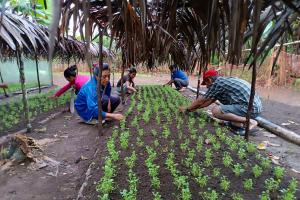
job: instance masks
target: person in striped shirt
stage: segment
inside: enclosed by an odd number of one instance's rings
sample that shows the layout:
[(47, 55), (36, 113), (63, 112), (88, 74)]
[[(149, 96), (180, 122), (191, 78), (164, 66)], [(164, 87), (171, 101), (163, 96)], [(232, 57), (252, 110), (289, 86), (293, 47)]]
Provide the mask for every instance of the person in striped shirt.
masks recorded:
[[(250, 95), (251, 88), (250, 84), (246, 81), (235, 77), (223, 77), (219, 76), (217, 70), (207, 70), (203, 75), (203, 80), (202, 85), (206, 85), (208, 89), (206, 93), (201, 97), (194, 101), (190, 106), (186, 107), (180, 107), (181, 112), (188, 112), (193, 111), (199, 108), (203, 108), (209, 106), (217, 100), (222, 104), (213, 107), (212, 112), (213, 116), (217, 118), (226, 122), (226, 124), (230, 126), (234, 132), (240, 135), (245, 135), (245, 127), (246, 117)], [(262, 111), (262, 104), (259, 96), (255, 94), (251, 116), (250, 123), (250, 130), (254, 129), (257, 125), (255, 118), (259, 116)]]

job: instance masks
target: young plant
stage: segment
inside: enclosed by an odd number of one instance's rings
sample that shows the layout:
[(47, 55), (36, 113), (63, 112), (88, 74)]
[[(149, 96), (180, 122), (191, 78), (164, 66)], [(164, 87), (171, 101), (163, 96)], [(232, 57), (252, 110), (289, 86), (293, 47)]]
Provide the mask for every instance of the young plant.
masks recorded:
[(230, 167), (232, 164), (233, 160), (228, 152), (224, 152), (223, 157), (223, 163), (225, 167)]
[(241, 166), (238, 162), (237, 164), (235, 164), (232, 170), (233, 170), (234, 174), (238, 177), (243, 173), (244, 173), (245, 170), (242, 168), (242, 164)]
[(271, 200), (270, 197), (269, 192), (267, 191), (263, 191), (261, 195), (260, 196), (260, 200)]
[(143, 140), (139, 137), (137, 137), (137, 139), (136, 143), (138, 147), (142, 147), (144, 144)]
[(157, 138), (154, 142), (154, 146), (157, 147), (160, 145), (158, 140)]
[(203, 175), (199, 176), (196, 178), (195, 179), (198, 184), (201, 188), (204, 188), (207, 184), (209, 177), (206, 175)]
[(214, 143), (213, 144), (213, 149), (216, 151), (220, 150), (221, 146), (220, 142), (216, 142)]
[(213, 177), (216, 177), (214, 178), (219, 177), (221, 172), (219, 171), (222, 169), (218, 168), (214, 168), (213, 171)]
[(268, 169), (269, 168), (271, 164), (271, 160), (268, 158), (266, 158), (262, 157), (261, 160), (261, 165), (263, 169)]
[(214, 190), (210, 190), (212, 191), (208, 191), (200, 193), (200, 194), (202, 198), (202, 199), (207, 200), (218, 200), (219, 198), (218, 193)]
[(159, 192), (153, 192), (153, 196), (154, 196), (153, 200), (162, 200), (162, 198)]
[(247, 152), (251, 153), (255, 153), (257, 150), (255, 144), (248, 142), (250, 143), (247, 143), (246, 149), (247, 147)]
[(186, 139), (185, 142), (180, 144), (180, 149), (184, 152), (186, 152), (188, 148), (190, 141), (189, 139)]
[(247, 189), (249, 191), (253, 189), (253, 183), (252, 179), (245, 179), (243, 183), (243, 185), (246, 191)]
[(123, 131), (125, 132), (121, 133), (120, 138), (120, 142), (121, 148), (126, 149), (128, 148), (128, 144), (129, 140), (128, 142), (129, 136), (130, 136), (128, 131)]
[(223, 176), (221, 179), (220, 185), (221, 189), (225, 191), (225, 192), (229, 190), (230, 186), (230, 181), (226, 178), (228, 177)]
[(246, 151), (244, 149), (240, 148), (237, 154), (240, 160), (244, 160), (242, 159), (246, 158)]
[(200, 153), (203, 148), (203, 138), (200, 136), (197, 141), (196, 148), (197, 152)]
[(281, 190), (282, 196), (281, 194), (281, 199), (284, 200), (295, 200), (296, 198), (295, 194), (296, 192), (298, 183), (297, 183), (296, 179), (293, 178), (289, 183), (289, 185), (287, 189), (285, 189)]
[(198, 177), (202, 175), (202, 168), (198, 165), (200, 164), (194, 163), (193, 162), (191, 169), (191, 173), (194, 177)]
[(265, 186), (267, 190), (267, 191), (274, 192), (279, 188), (279, 182), (273, 179), (274, 178), (268, 178), (270, 179), (266, 179), (265, 182)]
[(137, 155), (136, 155), (135, 151), (133, 151), (131, 156), (129, 157), (125, 157), (125, 164), (129, 167), (127, 168), (132, 169), (134, 167), (136, 159), (137, 159)]
[(153, 137), (156, 137), (157, 135), (157, 131), (153, 129), (152, 131), (151, 129), (151, 133)]
[(274, 169), (274, 172), (273, 173), (276, 179), (279, 180), (284, 176), (285, 170), (283, 167), (276, 166)]
[(232, 199), (233, 200), (243, 200), (243, 196), (239, 193), (234, 193), (231, 195)]
[(257, 164), (253, 167), (252, 168), (252, 172), (255, 178), (259, 178), (257, 177), (261, 176), (262, 172), (263, 172), (262, 168), (258, 165)]

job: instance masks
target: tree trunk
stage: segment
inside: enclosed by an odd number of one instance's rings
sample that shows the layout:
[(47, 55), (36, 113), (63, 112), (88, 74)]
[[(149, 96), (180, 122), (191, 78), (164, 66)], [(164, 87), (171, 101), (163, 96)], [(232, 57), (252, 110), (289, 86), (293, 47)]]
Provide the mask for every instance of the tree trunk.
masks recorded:
[(25, 81), (24, 66), (21, 55), (19, 48), (17, 51), (17, 62), (19, 70), (20, 76), (20, 80), (22, 92), (22, 94), (23, 100), (22, 98), (24, 110), (26, 122), (27, 124), (27, 132), (31, 132), (32, 127), (31, 126), (29, 112), (28, 102), (27, 97), (27, 91), (25, 87)]
[(98, 29), (99, 31), (99, 64), (98, 62), (99, 67), (99, 71), (97, 85), (98, 104), (98, 132), (101, 137), (103, 135), (102, 120), (102, 107), (101, 98), (102, 100), (101, 91), (101, 86), (102, 88), (101, 81), (102, 76), (103, 62), (102, 46), (103, 44), (103, 30), (102, 30), (99, 25)]
[(37, 77), (39, 92), (40, 94), (41, 92), (41, 87), (39, 74), (39, 70), (38, 61), (37, 54), (35, 54), (36, 69)]

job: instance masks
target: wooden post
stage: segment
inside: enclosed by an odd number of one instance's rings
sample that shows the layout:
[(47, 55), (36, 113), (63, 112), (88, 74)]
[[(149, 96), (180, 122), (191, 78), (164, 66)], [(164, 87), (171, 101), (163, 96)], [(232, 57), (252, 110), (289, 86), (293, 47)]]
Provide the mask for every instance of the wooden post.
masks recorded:
[(25, 81), (24, 66), (21, 55), (19, 47), (18, 48), (16, 52), (17, 56), (17, 62), (20, 74), (20, 79), (22, 92), (23, 102), (25, 117), (27, 125), (27, 132), (31, 132), (32, 127), (31, 126), (29, 112), (28, 102), (27, 95), (27, 91), (25, 87)]
[(102, 106), (101, 99), (102, 101), (101, 90), (102, 87), (101, 82), (102, 77), (103, 63), (103, 56), (102, 52), (103, 38), (103, 31), (99, 25), (98, 29), (99, 33), (99, 63), (98, 61), (99, 69), (97, 85), (98, 104), (98, 132), (101, 137), (103, 134), (102, 128), (103, 130), (102, 123)]
[(197, 94), (196, 98), (197, 100), (199, 96), (200, 86), (200, 81), (202, 68), (200, 62), (199, 65), (198, 77), (197, 88)]
[(39, 73), (38, 60), (37, 55), (35, 52), (35, 57), (36, 67), (37, 79), (38, 83), (39, 93), (41, 93), (41, 87)]
[(123, 79), (125, 68), (126, 63), (127, 63), (124, 59), (123, 57), (122, 67), (121, 78), (121, 99), (123, 106), (125, 103), (125, 96), (123, 86)]
[[(5, 88), (3, 88), (4, 93), (6, 97), (10, 97), (9, 96), (7, 93)], [(1, 71), (0, 69), (0, 74), (1, 82), (4, 83)]]
[(249, 134), (250, 120), (253, 108), (253, 104), (255, 95), (256, 77), (256, 67), (257, 61), (256, 57), (257, 51), (257, 47), (258, 41), (257, 43), (258, 35), (258, 29), (260, 17), (261, 8), (262, 2), (261, 0), (257, 0), (256, 2), (255, 0), (254, 14), (253, 19), (254, 23), (253, 30), (254, 28), (253, 35), (252, 46), (254, 47), (253, 52), (253, 57), (254, 57), (252, 69), (252, 74), (251, 89), (250, 96), (246, 118), (246, 130), (244, 139), (245, 138), (248, 142), (249, 138)]

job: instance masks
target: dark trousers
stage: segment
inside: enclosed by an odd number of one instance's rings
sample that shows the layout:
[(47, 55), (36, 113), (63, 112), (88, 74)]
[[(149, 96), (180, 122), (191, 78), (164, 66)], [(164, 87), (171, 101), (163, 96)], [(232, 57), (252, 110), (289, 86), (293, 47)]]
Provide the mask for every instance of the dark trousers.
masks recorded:
[(109, 99), (110, 99), (111, 105), (111, 113), (114, 112), (114, 111), (120, 103), (120, 97), (116, 96), (110, 96), (110, 98), (107, 95), (103, 95), (101, 102), (102, 106), (102, 110), (105, 112), (108, 112), (108, 105)]
[(176, 89), (180, 90), (182, 87), (187, 87), (189, 83), (187, 80), (179, 79), (180, 78), (176, 78), (175, 77), (174, 82)]

